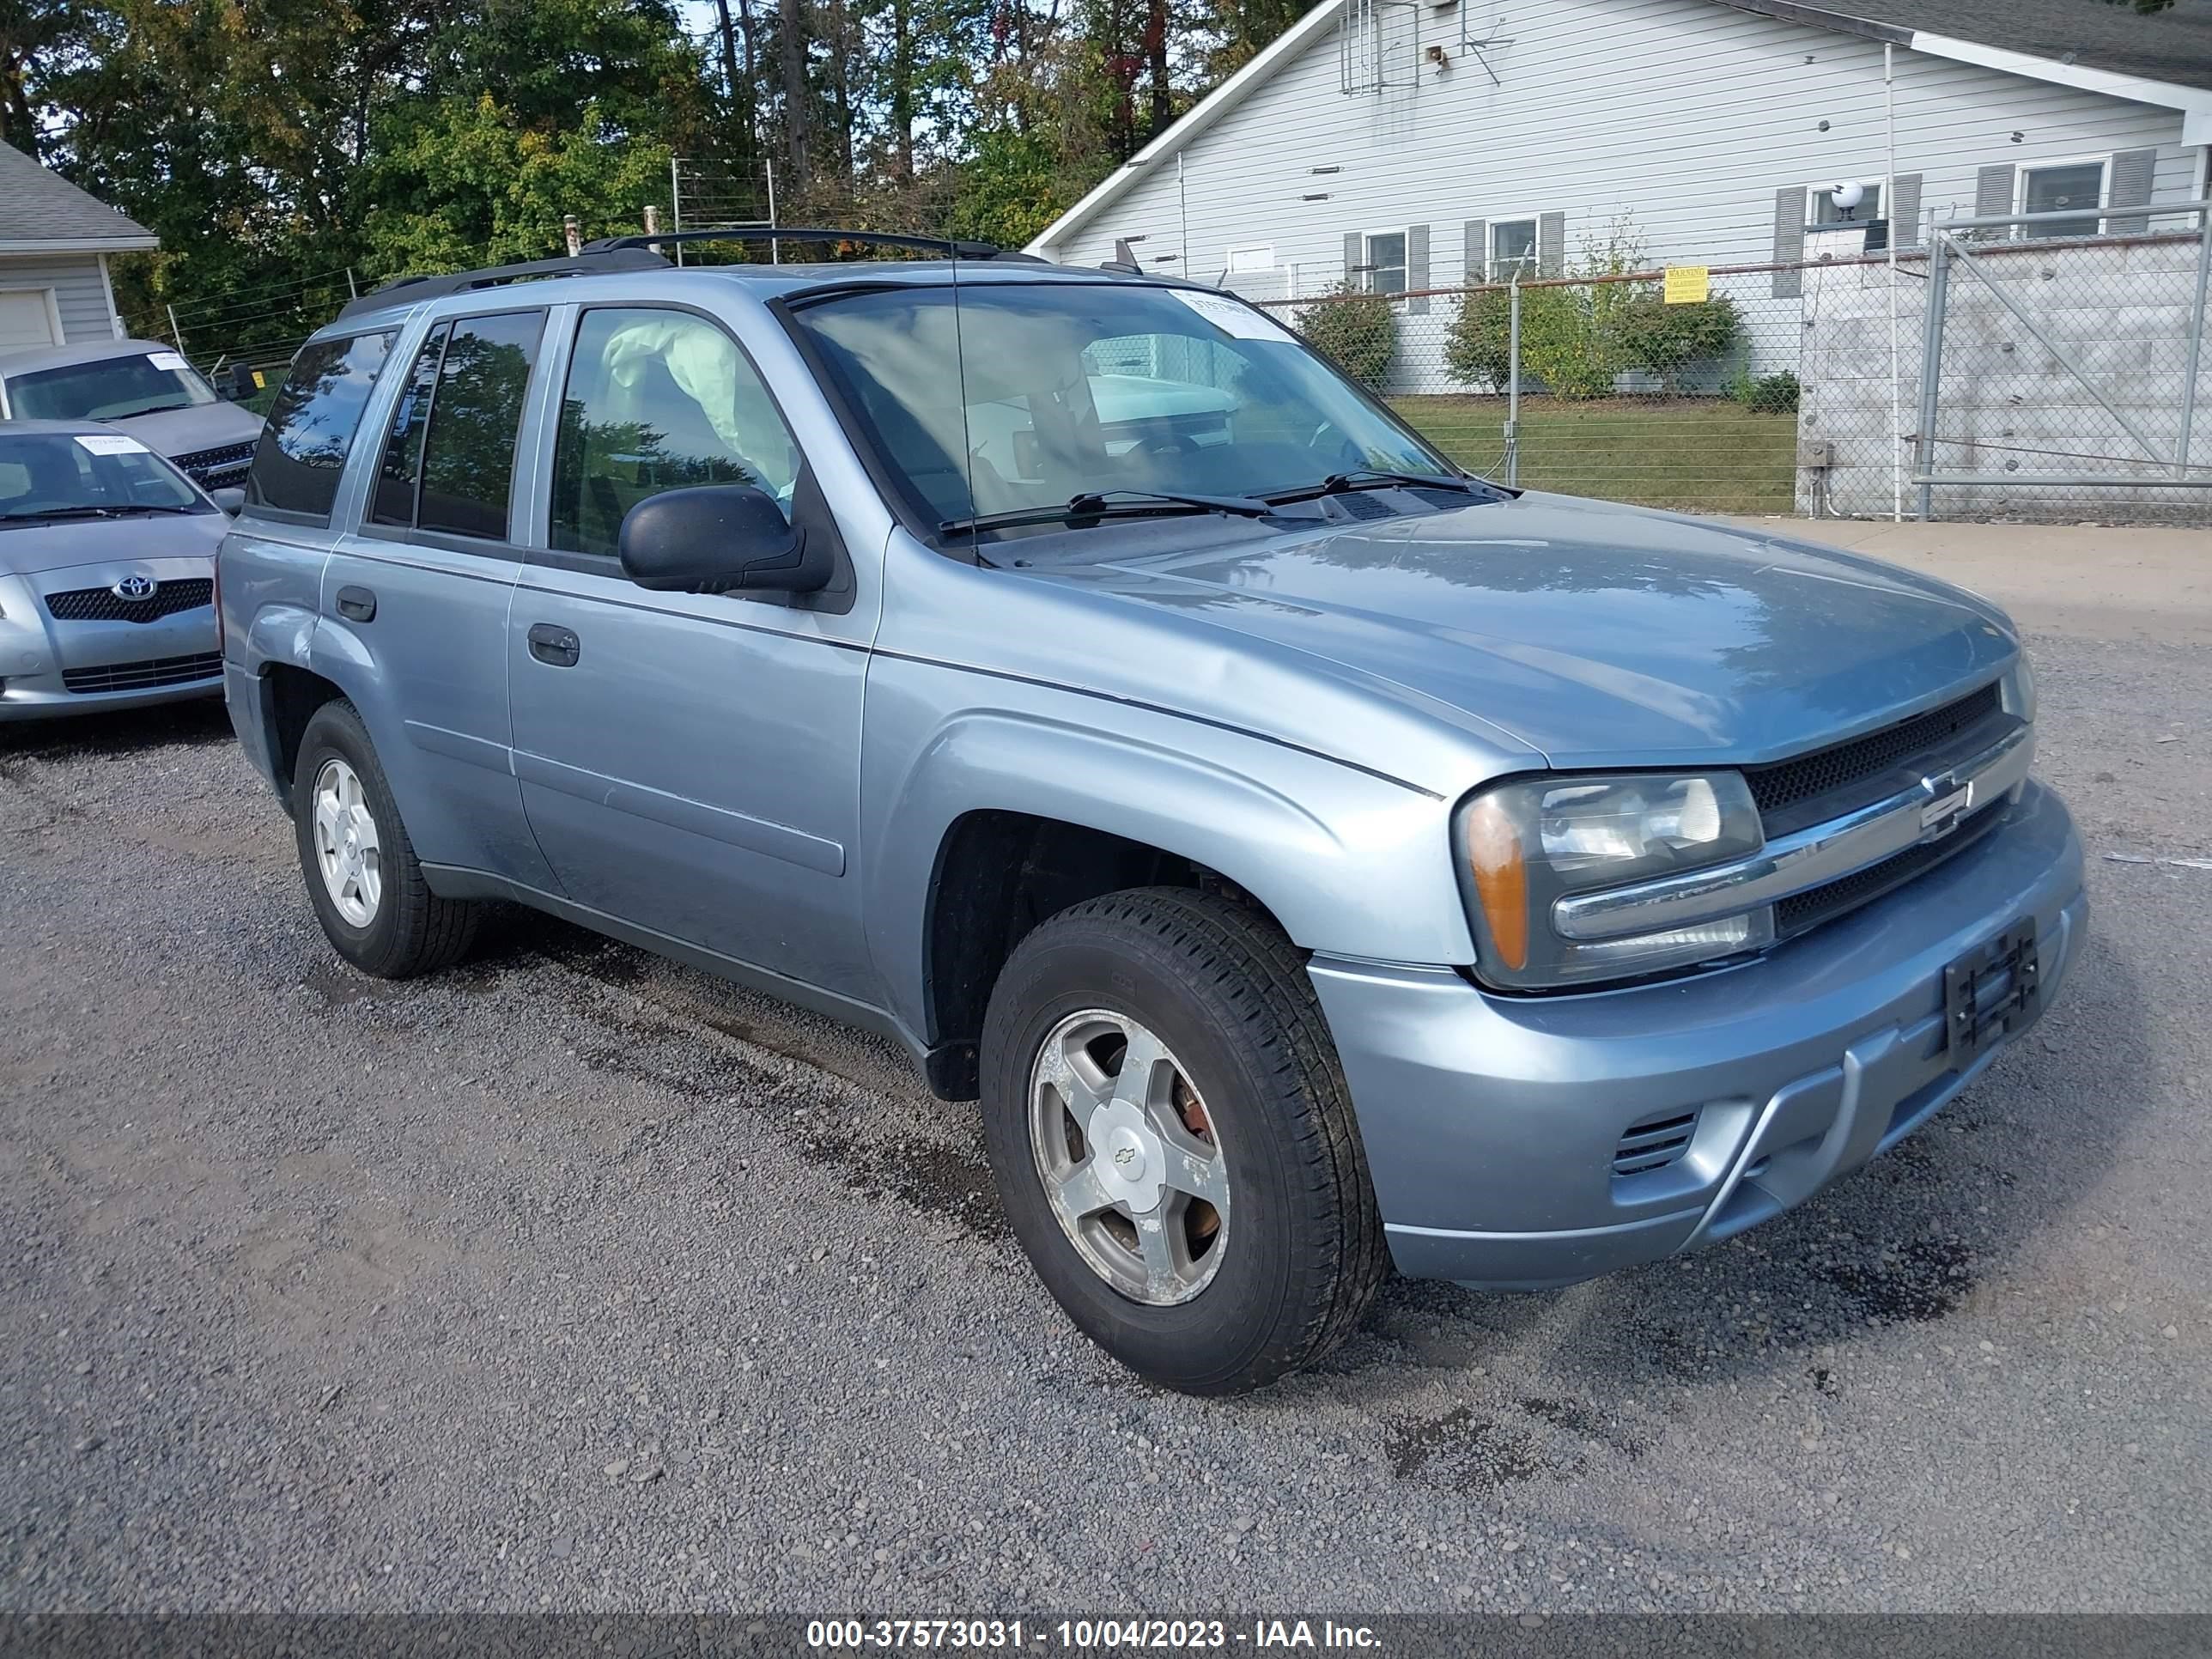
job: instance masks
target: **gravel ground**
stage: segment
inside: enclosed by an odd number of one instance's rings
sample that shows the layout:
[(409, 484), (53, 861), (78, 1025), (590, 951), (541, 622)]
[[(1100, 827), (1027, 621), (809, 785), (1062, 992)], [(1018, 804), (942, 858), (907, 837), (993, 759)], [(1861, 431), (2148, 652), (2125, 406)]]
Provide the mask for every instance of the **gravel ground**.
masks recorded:
[(1243, 1401), (1196, 1402), (1143, 1387), (1079, 1339), (1027, 1272), (998, 1220), (969, 1109), (933, 1102), (885, 1047), (551, 921), (516, 921), (459, 972), (398, 987), (342, 967), (314, 927), (283, 822), (214, 708), (0, 733), (0, 1607), (21, 1609), (769, 1609), (860, 1612), (1821, 1608), (2160, 1610), (2212, 1608), (2212, 1261), (2202, 1197), (2212, 1182), (2212, 871), (2156, 860), (2211, 855), (2212, 669), (2196, 630), (2161, 610), (2155, 638), (2043, 632), (2044, 772), (2075, 801), (2091, 848), (2094, 935), (2065, 994), (2033, 1036), (1913, 1141), (1794, 1214), (1708, 1254), (1553, 1294), (1513, 1298), (1398, 1282), (1329, 1368)]

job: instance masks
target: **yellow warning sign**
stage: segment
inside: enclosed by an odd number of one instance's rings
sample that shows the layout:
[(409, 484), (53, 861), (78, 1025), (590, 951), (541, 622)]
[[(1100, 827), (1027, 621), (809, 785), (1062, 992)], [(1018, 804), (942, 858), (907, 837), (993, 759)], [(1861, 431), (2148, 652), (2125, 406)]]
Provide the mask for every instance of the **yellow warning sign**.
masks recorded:
[(1709, 268), (1705, 266), (1669, 266), (1665, 269), (1663, 298), (1666, 304), (1704, 302), (1710, 298), (1710, 281)]

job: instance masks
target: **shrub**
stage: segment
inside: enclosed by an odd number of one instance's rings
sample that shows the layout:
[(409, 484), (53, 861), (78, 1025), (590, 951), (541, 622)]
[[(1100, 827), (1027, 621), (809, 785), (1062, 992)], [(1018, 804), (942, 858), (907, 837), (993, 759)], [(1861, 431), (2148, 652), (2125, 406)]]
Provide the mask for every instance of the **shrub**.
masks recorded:
[(1306, 339), (1370, 392), (1382, 391), (1397, 350), (1396, 318), (1388, 297), (1369, 295), (1346, 283), (1300, 309), (1297, 315), (1298, 330)]
[(1465, 294), (1446, 337), (1445, 360), (1448, 369), (1459, 381), (1488, 384), (1495, 390), (1504, 390), (1510, 379), (1510, 299), (1506, 290), (1490, 289)]
[(1722, 357), (1735, 347), (1740, 334), (1740, 316), (1734, 301), (1723, 295), (1700, 302), (1668, 305), (1656, 289), (1639, 288), (1618, 310), (1612, 324), (1622, 368), (1657, 377), (1668, 394), (1678, 393), (1682, 372), (1693, 365)]
[(1753, 412), (1768, 414), (1794, 414), (1798, 410), (1801, 394), (1800, 382), (1793, 372), (1784, 371), (1755, 379), (1740, 368), (1726, 384), (1725, 392), (1729, 398)]

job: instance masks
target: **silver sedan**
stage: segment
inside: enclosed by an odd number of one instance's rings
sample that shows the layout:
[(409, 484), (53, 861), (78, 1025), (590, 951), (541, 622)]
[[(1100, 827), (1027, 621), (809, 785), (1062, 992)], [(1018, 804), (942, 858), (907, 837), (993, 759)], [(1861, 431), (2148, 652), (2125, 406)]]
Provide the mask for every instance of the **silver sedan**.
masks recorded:
[(93, 422), (0, 422), (0, 721), (153, 704), (220, 693), (222, 673), (213, 593), (215, 554), (229, 520), (217, 502), (136, 438)]

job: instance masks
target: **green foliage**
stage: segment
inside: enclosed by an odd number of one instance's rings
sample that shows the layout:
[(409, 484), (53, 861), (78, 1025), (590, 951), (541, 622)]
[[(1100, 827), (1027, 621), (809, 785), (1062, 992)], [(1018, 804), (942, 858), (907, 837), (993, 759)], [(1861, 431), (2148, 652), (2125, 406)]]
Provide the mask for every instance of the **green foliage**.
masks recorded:
[(1052, 145), (1040, 136), (1004, 127), (981, 134), (972, 155), (961, 167), (961, 186), (945, 222), (948, 234), (984, 240), (1006, 247), (1020, 248), (1046, 228), (1069, 204), (1061, 192), (1061, 167)]
[(1510, 379), (1510, 297), (1507, 289), (1485, 289), (1465, 294), (1446, 334), (1445, 362), (1457, 380), (1472, 384), (1487, 384), (1498, 391), (1505, 389)]
[(1297, 328), (1306, 339), (1371, 392), (1382, 389), (1397, 351), (1396, 317), (1389, 300), (1363, 292), (1347, 283), (1302, 307), (1297, 313)]
[[(1655, 283), (1586, 281), (1580, 283), (1528, 285), (1521, 289), (1522, 368), (1561, 399), (1577, 401), (1607, 396), (1621, 374), (1641, 373), (1656, 377), (1671, 394), (1686, 369), (1727, 356), (1741, 334), (1741, 317), (1734, 301), (1723, 295), (1698, 303), (1667, 305)], [(1510, 374), (1510, 299), (1508, 290), (1487, 288), (1465, 295), (1446, 337), (1446, 365), (1463, 381), (1504, 388)], [(1613, 227), (1604, 242), (1586, 246), (1571, 276), (1584, 279), (1620, 276), (1645, 269), (1642, 243), (1625, 222)]]
[(1795, 374), (1786, 370), (1754, 379), (1745, 368), (1739, 368), (1723, 386), (1726, 396), (1755, 414), (1795, 414), (1800, 406), (1801, 386)]

